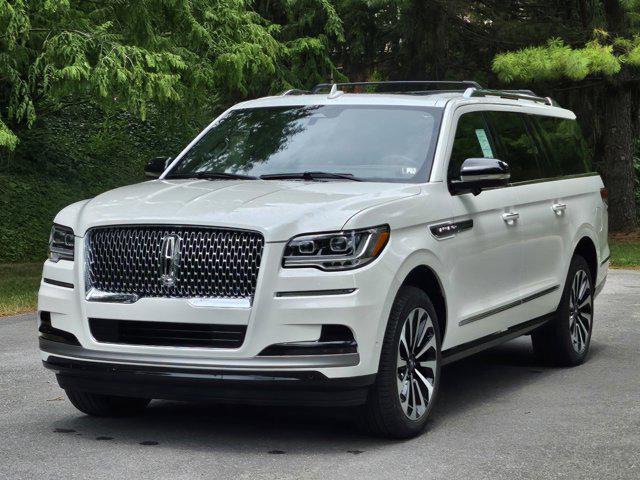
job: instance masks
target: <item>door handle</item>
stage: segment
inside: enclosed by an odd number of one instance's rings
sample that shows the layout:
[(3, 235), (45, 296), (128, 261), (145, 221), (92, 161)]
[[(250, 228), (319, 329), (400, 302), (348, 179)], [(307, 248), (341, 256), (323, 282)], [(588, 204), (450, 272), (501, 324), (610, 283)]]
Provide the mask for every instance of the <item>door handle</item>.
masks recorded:
[(558, 215), (560, 215), (566, 210), (567, 206), (566, 204), (561, 203), (557, 203), (552, 206), (552, 210)]
[(502, 216), (503, 219), (507, 224), (512, 225), (519, 219), (519, 213), (515, 212), (510, 212), (508, 213), (503, 213)]

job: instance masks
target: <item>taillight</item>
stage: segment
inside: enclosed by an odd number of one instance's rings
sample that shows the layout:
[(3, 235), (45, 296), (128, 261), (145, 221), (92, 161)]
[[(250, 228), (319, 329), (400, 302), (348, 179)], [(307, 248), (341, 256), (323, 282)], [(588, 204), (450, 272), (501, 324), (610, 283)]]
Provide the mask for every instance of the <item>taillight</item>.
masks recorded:
[(608, 189), (605, 187), (604, 187), (600, 189), (601, 198), (605, 204), (608, 203)]

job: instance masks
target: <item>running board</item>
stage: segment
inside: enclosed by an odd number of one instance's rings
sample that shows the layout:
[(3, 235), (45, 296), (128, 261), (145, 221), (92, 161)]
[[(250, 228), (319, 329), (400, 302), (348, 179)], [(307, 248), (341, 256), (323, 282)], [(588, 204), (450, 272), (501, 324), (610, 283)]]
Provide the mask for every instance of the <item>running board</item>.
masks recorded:
[(552, 313), (511, 327), (504, 331), (499, 332), (474, 340), (446, 350), (442, 352), (442, 364), (445, 365), (456, 361), (484, 350), (506, 342), (510, 340), (526, 334), (552, 319), (556, 312)]

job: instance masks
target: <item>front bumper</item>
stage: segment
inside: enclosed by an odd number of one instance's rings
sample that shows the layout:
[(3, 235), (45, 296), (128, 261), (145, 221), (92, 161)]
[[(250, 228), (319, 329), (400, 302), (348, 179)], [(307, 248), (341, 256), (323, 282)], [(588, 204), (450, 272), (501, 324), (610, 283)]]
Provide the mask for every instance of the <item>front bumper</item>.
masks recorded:
[[(140, 398), (178, 400), (209, 400), (225, 403), (272, 405), (335, 406), (355, 406), (366, 402), (369, 386), (375, 381), (375, 375), (334, 379), (330, 379), (316, 371), (302, 370), (298, 371), (292, 370), (278, 371), (270, 369), (258, 370), (218, 370), (206, 368), (184, 368), (173, 366), (143, 365), (89, 361), (62, 357), (51, 354), (43, 362), (44, 366), (54, 371), (61, 388), (78, 390), (92, 393)], [(49, 348), (48, 341), (41, 339), (41, 347)]]
[[(358, 270), (342, 272), (323, 272), (313, 269), (284, 269), (280, 266), (284, 244), (266, 243), (254, 300), (250, 307), (211, 306), (177, 298), (143, 298), (132, 304), (93, 302), (85, 300), (84, 270), (81, 262), (45, 262), (43, 277), (54, 282), (43, 281), (40, 288), (38, 310), (50, 313), (52, 327), (71, 333), (81, 346), (55, 345), (55, 341), (41, 344), (41, 359), (46, 362), (51, 355), (71, 360), (120, 364), (140, 367), (201, 368), (209, 370), (262, 371), (269, 369), (279, 371), (314, 371), (330, 379), (365, 377), (377, 373), (382, 338), (393, 297), (392, 282), (398, 256), (390, 253), (394, 242), (390, 242), (385, 253), (375, 262)], [(239, 348), (164, 347), (102, 342), (93, 337), (88, 318), (149, 322), (181, 322), (195, 324), (246, 325), (244, 341)], [(324, 325), (340, 325), (350, 329), (357, 345), (357, 353), (322, 355), (296, 355), (264, 356), (265, 349), (275, 345), (314, 342), (319, 340)], [(82, 240), (77, 240), (76, 259), (82, 258)]]

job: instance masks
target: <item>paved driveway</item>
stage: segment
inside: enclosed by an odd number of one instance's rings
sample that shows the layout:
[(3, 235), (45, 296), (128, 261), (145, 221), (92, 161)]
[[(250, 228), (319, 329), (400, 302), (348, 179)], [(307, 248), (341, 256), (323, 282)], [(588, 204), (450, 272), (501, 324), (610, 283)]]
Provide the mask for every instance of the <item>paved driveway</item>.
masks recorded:
[(164, 479), (252, 479), (313, 478), (326, 480), (370, 478), (417, 479), (542, 479), (547, 478), (640, 479), (640, 271), (612, 271), (606, 288), (598, 300), (591, 355), (586, 365), (570, 369), (547, 369), (534, 362), (527, 336), (443, 369), (441, 394), (427, 433), (414, 440), (402, 442), (371, 439), (358, 434), (349, 420), (349, 411), (216, 406), (211, 404), (187, 404), (155, 401), (144, 416), (133, 420), (92, 419), (75, 411), (55, 383), (52, 373), (41, 368), (37, 350), (34, 314), (0, 319), (0, 478), (15, 479)]

